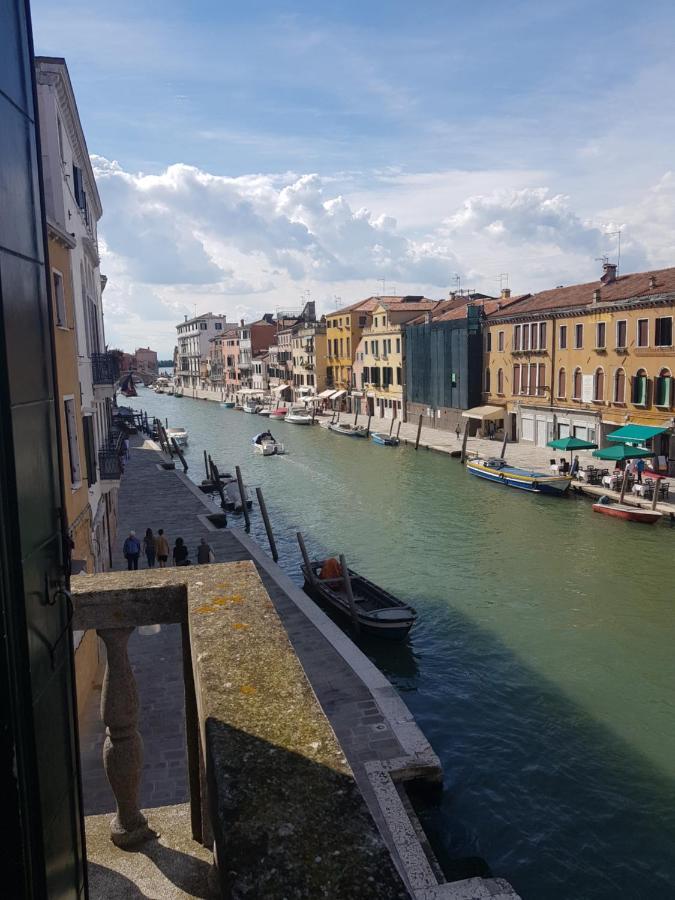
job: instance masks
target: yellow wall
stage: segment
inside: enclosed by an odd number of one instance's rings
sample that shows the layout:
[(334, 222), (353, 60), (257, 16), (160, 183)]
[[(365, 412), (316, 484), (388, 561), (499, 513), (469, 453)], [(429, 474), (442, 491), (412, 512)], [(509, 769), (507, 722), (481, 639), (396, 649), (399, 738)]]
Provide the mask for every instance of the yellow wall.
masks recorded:
[[(655, 380), (664, 368), (675, 376), (675, 355), (673, 346), (659, 347), (654, 346), (656, 318), (675, 316), (675, 303), (667, 306), (616, 311), (600, 307), (575, 315), (569, 314), (554, 318), (549, 314), (532, 315), (521, 322), (491, 323), (486, 329), (491, 335), (489, 352), (487, 338), (484, 344), (484, 379), (486, 369), (490, 370), (490, 389), (484, 392), (485, 401), (492, 404), (513, 406), (517, 400), (524, 407), (546, 404), (558, 408), (586, 410), (601, 414), (603, 422), (623, 424), (628, 420), (635, 423), (663, 425), (670, 424), (675, 406), (675, 384), (671, 384), (670, 404), (666, 407), (656, 407)], [(513, 392), (513, 367), (517, 364), (544, 364), (545, 376), (543, 387), (536, 396), (521, 393), (516, 396)], [(546, 322), (546, 350), (514, 352), (512, 346), (515, 325), (536, 322)], [(604, 372), (604, 388), (601, 398), (586, 401), (573, 397), (573, 375), (577, 367), (583, 375), (594, 375), (599, 368)], [(642, 368), (649, 378), (646, 405), (637, 405), (631, 401), (631, 380)], [(638, 319), (648, 320), (649, 344), (645, 349), (637, 346)], [(624, 400), (616, 401), (614, 395), (614, 380), (617, 369), (623, 369), (625, 376)], [(617, 348), (617, 323), (626, 320), (626, 348)], [(605, 322), (605, 349), (596, 347), (596, 325)], [(575, 328), (583, 324), (583, 342), (580, 348), (575, 347)], [(566, 371), (564, 396), (560, 396), (558, 378), (561, 367)], [(498, 371), (503, 370), (503, 392), (498, 392)], [(561, 347), (561, 327), (566, 327), (566, 348)], [(499, 350), (499, 332), (504, 332), (504, 351)]]
[[(370, 386), (367, 390), (368, 394), (374, 394), (375, 406), (374, 412), (388, 418), (401, 416), (403, 395), (402, 348), (403, 335), (400, 323), (392, 322), (391, 318), (401, 318), (400, 314), (391, 314), (381, 305), (373, 311), (371, 325), (362, 332), (368, 350), (364, 350), (363, 367), (380, 368), (380, 386)], [(383, 386), (383, 368), (391, 368), (392, 383), (387, 387)], [(374, 354), (372, 348), (372, 341), (377, 341), (378, 354)], [(407, 314), (408, 320), (418, 314)]]
[[(335, 389), (351, 390), (351, 377), (355, 355), (364, 327), (358, 324), (366, 316), (366, 323), (370, 320), (370, 316), (356, 309), (343, 309), (327, 316), (326, 343), (327, 367), (331, 370)], [(337, 341), (337, 355), (335, 351), (335, 341)]]

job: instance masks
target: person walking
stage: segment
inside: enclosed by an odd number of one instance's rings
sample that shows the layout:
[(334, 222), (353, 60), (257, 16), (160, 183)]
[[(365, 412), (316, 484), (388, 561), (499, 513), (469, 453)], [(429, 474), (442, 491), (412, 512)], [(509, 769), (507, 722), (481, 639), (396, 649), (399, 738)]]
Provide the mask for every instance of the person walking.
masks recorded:
[(461, 430), (460, 425), (461, 424), (457, 423), (455, 431), (458, 442), (460, 440), (460, 436)]
[(577, 477), (579, 471), (580, 465), (579, 455), (575, 455), (570, 471), (570, 475), (575, 478)]
[(159, 529), (155, 542), (156, 554), (160, 569), (161, 568), (165, 568), (169, 554), (169, 544), (164, 534), (163, 529)]
[(148, 567), (151, 568), (155, 566), (156, 552), (156, 542), (151, 528), (147, 528), (143, 542), (143, 548), (147, 561)]
[(128, 564), (128, 570), (138, 570), (138, 562), (141, 549), (141, 545), (137, 538), (136, 539), (135, 531), (131, 530), (123, 546), (123, 552)]
[(188, 551), (182, 538), (177, 537), (173, 551), (173, 558), (175, 566), (185, 566), (190, 564), (188, 557)]
[(642, 484), (643, 473), (645, 469), (645, 462), (643, 458), (638, 458), (635, 464), (635, 468), (637, 475), (637, 483)]
[(207, 564), (215, 561), (215, 555), (212, 549), (203, 536), (197, 549), (197, 560), (198, 564)]

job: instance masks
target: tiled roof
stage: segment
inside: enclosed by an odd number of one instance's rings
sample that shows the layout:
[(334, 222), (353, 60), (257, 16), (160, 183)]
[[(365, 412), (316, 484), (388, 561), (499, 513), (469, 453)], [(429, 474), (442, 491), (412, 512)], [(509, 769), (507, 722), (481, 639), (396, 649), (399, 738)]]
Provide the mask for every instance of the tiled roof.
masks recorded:
[[(484, 295), (480, 295), (479, 299), (474, 300), (465, 296), (458, 296), (439, 302), (432, 311), (432, 321), (436, 322), (461, 319), (467, 317), (467, 309), (469, 305), (481, 307), (487, 315), (513, 302), (518, 298), (483, 299)], [(421, 315), (407, 324), (414, 325), (423, 324), (426, 320), (426, 316)]]
[(380, 305), (384, 306), (388, 309), (393, 308), (410, 309), (414, 311), (417, 309), (422, 310), (429, 308), (428, 304), (435, 304), (439, 301), (431, 300), (420, 295), (404, 297), (399, 295), (374, 295), (349, 306), (336, 311), (327, 313), (325, 317), (330, 318), (356, 311), (371, 312)]
[[(664, 269), (618, 276), (614, 281), (605, 284), (601, 280), (567, 287), (561, 287), (533, 294), (527, 294), (511, 300), (506, 315), (579, 307), (593, 307), (607, 303), (613, 303), (631, 299), (646, 299), (666, 293), (675, 292), (675, 267)], [(491, 317), (496, 318), (506, 313), (503, 308), (492, 313)], [(596, 289), (600, 292), (598, 301), (593, 300)]]

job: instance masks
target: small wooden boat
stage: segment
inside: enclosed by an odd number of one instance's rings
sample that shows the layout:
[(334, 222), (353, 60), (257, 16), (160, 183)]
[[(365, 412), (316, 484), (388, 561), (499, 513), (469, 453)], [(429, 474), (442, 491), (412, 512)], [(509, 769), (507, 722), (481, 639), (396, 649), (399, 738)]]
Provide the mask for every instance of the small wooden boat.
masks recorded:
[(174, 392), (174, 397), (177, 398), (181, 398), (184, 396), (184, 392), (182, 387), (180, 386), (176, 386)]
[(281, 455), (285, 453), (284, 446), (275, 439), (271, 433), (268, 431), (256, 435), (252, 440), (254, 451), (264, 456)]
[(169, 440), (169, 441), (173, 438), (179, 446), (186, 446), (188, 443), (188, 433), (186, 429), (181, 427), (166, 428), (166, 434)]
[(656, 510), (646, 509), (618, 503), (603, 503), (599, 502), (593, 504), (593, 511), (613, 517), (644, 524), (654, 524), (662, 517), (662, 513)]
[(328, 425), (328, 429), (335, 433), (341, 434), (346, 436), (358, 438), (366, 438), (368, 434), (367, 428), (346, 423), (332, 423)]
[(281, 420), (286, 418), (288, 412), (288, 408), (278, 407), (276, 409), (272, 409), (269, 414), (271, 419), (277, 419)]
[(472, 474), (487, 480), (530, 492), (550, 494), (560, 496), (568, 490), (572, 481), (570, 476), (559, 476), (510, 466), (503, 458), (490, 458), (486, 459), (476, 458), (467, 461), (466, 469)]
[(373, 442), (381, 445), (392, 446), (398, 446), (400, 442), (398, 437), (391, 435), (376, 432), (371, 434), (371, 438)]
[(258, 410), (258, 415), (265, 417), (270, 417), (271, 415), (271, 411), (269, 407), (263, 407)]
[[(240, 493), (238, 483), (235, 478), (230, 481), (223, 484), (224, 489), (226, 508), (240, 513), (243, 507)], [(244, 497), (247, 508), (252, 508), (252, 500), (248, 488), (244, 484)]]
[(313, 420), (311, 414), (305, 407), (291, 407), (287, 412), (285, 419), (285, 421), (292, 424), (305, 425), (313, 425)]
[(221, 407), (225, 408), (232, 409), (235, 407), (235, 401), (231, 400), (229, 401), (222, 401), (221, 403)]
[[(414, 608), (352, 570), (348, 569), (357, 618), (361, 631), (366, 634), (393, 640), (402, 640), (407, 636), (418, 615)], [(302, 565), (305, 592), (315, 599), (323, 600), (339, 612), (351, 619), (352, 615), (342, 578), (321, 580), (320, 573), (326, 560), (310, 562), (311, 569), (307, 568), (306, 563)]]

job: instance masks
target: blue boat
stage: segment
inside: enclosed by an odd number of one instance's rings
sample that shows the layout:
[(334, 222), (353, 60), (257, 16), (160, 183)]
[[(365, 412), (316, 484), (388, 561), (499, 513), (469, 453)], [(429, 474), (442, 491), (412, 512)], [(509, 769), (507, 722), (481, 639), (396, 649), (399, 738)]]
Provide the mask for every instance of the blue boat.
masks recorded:
[(530, 492), (557, 495), (562, 495), (569, 489), (572, 478), (568, 476), (554, 475), (511, 466), (503, 459), (498, 458), (476, 459), (467, 460), (467, 470), (478, 477), (511, 487)]
[(371, 439), (376, 443), (381, 445), (392, 446), (398, 446), (400, 442), (398, 437), (382, 433), (375, 432), (371, 434)]

